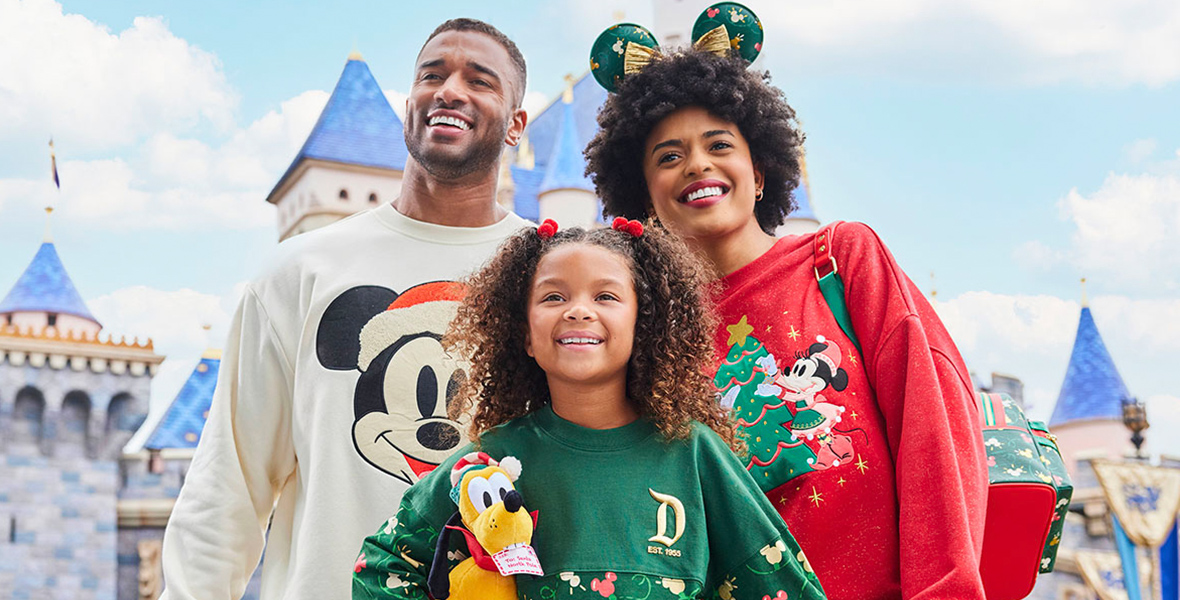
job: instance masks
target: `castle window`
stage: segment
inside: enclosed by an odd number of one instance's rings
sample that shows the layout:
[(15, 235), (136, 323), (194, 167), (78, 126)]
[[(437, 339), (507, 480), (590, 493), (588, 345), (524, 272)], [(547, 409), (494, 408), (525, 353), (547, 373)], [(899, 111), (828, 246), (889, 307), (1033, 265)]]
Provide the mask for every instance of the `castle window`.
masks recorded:
[(349, 198), (347, 190), (342, 188), (339, 193), (339, 199), (343, 201), (347, 201)]
[(368, 199), (369, 203), (372, 204), (377, 204), (378, 202), (378, 198), (376, 193), (370, 193)]
[(15, 400), (13, 424), (10, 439), (15, 443), (36, 444), (40, 442), (42, 435), (42, 421), (45, 408), (45, 402), (43, 394), (38, 390), (30, 386), (26, 386), (17, 393)]
[(161, 455), (160, 449), (154, 448), (148, 448), (149, 455), (148, 462), (148, 473), (157, 474), (163, 473), (164, 469), (164, 461)]
[(47, 314), (47, 318), (48, 320), (47, 325), (50, 327), (56, 327), (57, 319), (57, 314), (52, 312)]
[(13, 322), (13, 316), (11, 313), (6, 315), (6, 321), (8, 326), (12, 326)]

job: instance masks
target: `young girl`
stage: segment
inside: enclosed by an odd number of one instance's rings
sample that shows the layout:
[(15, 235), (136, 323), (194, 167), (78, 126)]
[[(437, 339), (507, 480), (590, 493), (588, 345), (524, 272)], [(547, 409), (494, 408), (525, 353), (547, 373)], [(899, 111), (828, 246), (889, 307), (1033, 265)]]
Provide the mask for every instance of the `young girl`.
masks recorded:
[[(987, 467), (971, 381), (956, 347), (931, 307), (872, 230), (860, 223), (834, 224), (815, 234), (775, 237), (775, 230), (794, 207), (792, 192), (800, 181), (802, 133), (782, 93), (741, 59), (690, 50), (661, 57), (636, 74), (628, 74), (599, 112), (599, 132), (585, 153), (606, 213), (633, 219), (655, 217), (707, 260), (718, 286), (715, 383), (750, 445), (746, 465), (804, 548), (830, 597), (842, 599), (984, 599), (979, 567), (987, 492)], [(840, 272), (856, 343), (844, 331), (816, 281), (824, 269)]]
[[(824, 598), (823, 593), (803, 554), (772, 507), (732, 451), (743, 451), (704, 371), (711, 358), (712, 324), (704, 302), (705, 277), (685, 247), (666, 233), (619, 219), (611, 229), (557, 231), (552, 221), (513, 236), (474, 278), (445, 343), (472, 362), (471, 375), (458, 394), (457, 410), (474, 402), (471, 436), (478, 450), (493, 458), (516, 457), (523, 468), (515, 485), (527, 510), (540, 512), (533, 540), (544, 576), (516, 576), (517, 597), (531, 599), (602, 598), (648, 600), (702, 598)], [(406, 492), (395, 518), (365, 541), (355, 569), (353, 598), (426, 598), (428, 572), (440, 528), (455, 511), (450, 473), (470, 448), (461, 451)]]

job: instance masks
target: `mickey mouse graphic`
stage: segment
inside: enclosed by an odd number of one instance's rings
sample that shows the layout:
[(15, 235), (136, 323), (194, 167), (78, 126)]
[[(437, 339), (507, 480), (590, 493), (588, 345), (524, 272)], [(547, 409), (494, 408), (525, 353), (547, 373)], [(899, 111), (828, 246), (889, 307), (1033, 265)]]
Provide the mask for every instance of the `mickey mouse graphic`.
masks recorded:
[(795, 402), (794, 420), (788, 425), (792, 440), (806, 439), (818, 443), (816, 458), (807, 460), (815, 470), (824, 470), (845, 463), (855, 456), (851, 438), (833, 427), (842, 420), (845, 407), (831, 403), (821, 392), (830, 389), (839, 392), (846, 388), (849, 380), (848, 373), (840, 367), (841, 350), (837, 344), (819, 335), (806, 351), (797, 355), (797, 359), (790, 371), (780, 373), (774, 382), (785, 389), (781, 397)]
[(330, 303), (322, 316), (316, 335), (317, 358), (323, 367), (333, 370), (360, 370), (353, 399), (354, 415), (353, 440), (357, 453), (372, 466), (411, 485), (447, 458), (462, 440), (458, 423), (446, 417), (446, 406), (466, 376), (463, 367), (444, 353), (440, 341), (465, 292), (461, 284), (444, 280), (415, 285), (400, 294), (381, 286), (361, 286), (348, 289)]

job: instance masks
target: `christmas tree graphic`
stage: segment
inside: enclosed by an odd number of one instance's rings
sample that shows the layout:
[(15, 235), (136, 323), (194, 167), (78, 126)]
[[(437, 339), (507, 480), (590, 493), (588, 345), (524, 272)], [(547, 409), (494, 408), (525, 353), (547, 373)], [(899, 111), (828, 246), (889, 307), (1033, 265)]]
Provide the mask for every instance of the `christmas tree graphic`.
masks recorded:
[(791, 402), (780, 399), (783, 389), (773, 383), (774, 376), (779, 372), (774, 357), (757, 338), (752, 335), (753, 330), (744, 315), (738, 323), (727, 326), (729, 349), (725, 360), (716, 373), (714, 383), (722, 395), (722, 404), (732, 410), (740, 432), (744, 432), (749, 451), (747, 467), (764, 491), (769, 491), (802, 474), (813, 470), (810, 464), (817, 456), (802, 440), (796, 441), (790, 438), (790, 424), (794, 417), (789, 406)]

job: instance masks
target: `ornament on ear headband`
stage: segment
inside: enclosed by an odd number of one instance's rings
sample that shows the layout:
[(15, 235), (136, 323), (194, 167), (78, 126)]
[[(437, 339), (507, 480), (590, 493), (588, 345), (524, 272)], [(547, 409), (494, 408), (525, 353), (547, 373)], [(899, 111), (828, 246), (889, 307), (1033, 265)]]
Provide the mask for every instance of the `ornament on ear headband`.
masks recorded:
[(546, 240), (552, 238), (558, 230), (558, 225), (553, 219), (545, 219), (536, 229), (537, 234), (542, 240)]
[(621, 23), (611, 27), (598, 36), (591, 49), (590, 60), (591, 71), (598, 83), (608, 91), (614, 91), (624, 75), (636, 72), (651, 61), (652, 57), (659, 53), (659, 46), (654, 36), (644, 27), (631, 23)]
[(644, 227), (643, 224), (636, 220), (630, 220), (630, 221), (623, 217), (616, 217), (612, 223), (611, 227), (615, 230), (627, 233), (637, 238), (643, 235), (644, 231)]
[[(591, 71), (597, 82), (609, 92), (615, 92), (620, 82), (627, 76), (638, 72), (663, 54), (652, 32), (636, 24), (622, 22), (601, 33), (592, 46), (590, 58)], [(693, 49), (727, 57), (733, 51), (749, 62), (753, 62), (762, 49), (763, 33), (762, 24), (755, 14), (743, 5), (733, 2), (721, 2), (711, 6), (698, 17), (692, 31)]]

